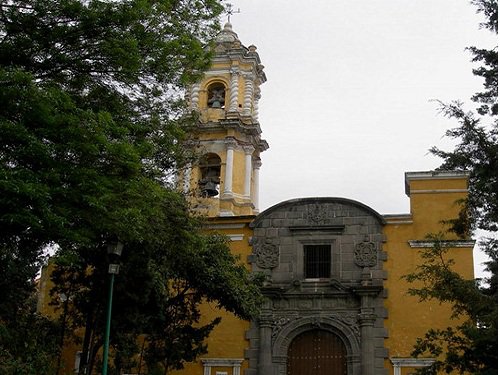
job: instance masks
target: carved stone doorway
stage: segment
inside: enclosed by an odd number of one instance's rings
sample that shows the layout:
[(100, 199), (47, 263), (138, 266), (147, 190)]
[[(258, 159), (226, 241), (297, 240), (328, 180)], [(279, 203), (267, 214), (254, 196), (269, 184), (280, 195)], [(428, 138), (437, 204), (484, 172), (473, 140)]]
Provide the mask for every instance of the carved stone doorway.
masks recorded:
[(314, 329), (303, 333), (294, 338), (288, 349), (287, 362), (287, 375), (347, 375), (346, 349), (343, 343), (339, 337), (333, 333), (324, 330)]

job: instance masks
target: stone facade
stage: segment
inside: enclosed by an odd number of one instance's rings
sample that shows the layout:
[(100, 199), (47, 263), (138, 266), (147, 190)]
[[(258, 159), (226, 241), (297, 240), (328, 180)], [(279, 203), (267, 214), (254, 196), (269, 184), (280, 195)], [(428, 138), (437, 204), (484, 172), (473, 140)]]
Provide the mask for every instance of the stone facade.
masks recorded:
[[(250, 364), (246, 374), (285, 375), (287, 370), (287, 351), (292, 340), (301, 333), (313, 329), (327, 330), (339, 336), (346, 349), (348, 374), (385, 374), (384, 363), (387, 353), (384, 347), (385, 330), (384, 323), (386, 312), (383, 301), (384, 296), (383, 283), (385, 276), (383, 265), (386, 256), (383, 250), (384, 237), (382, 229), (385, 222), (382, 216), (361, 203), (341, 198), (307, 198), (283, 202), (267, 210), (256, 218), (251, 225), (255, 231), (252, 240), (253, 252), (249, 259), (253, 272), (263, 272), (266, 276), (266, 284), (263, 291), (268, 298), (260, 316), (246, 335), (251, 343), (247, 354)], [(304, 273), (304, 246), (315, 244), (329, 245), (331, 249), (330, 278), (308, 279)]]

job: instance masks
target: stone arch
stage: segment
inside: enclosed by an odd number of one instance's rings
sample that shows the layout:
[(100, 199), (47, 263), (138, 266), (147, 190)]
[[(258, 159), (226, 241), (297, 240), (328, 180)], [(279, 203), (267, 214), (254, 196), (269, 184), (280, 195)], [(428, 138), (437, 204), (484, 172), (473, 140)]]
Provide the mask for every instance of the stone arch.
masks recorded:
[(339, 337), (345, 346), (347, 357), (347, 367), (348, 375), (358, 374), (360, 370), (360, 341), (359, 330), (355, 322), (348, 324), (349, 319), (343, 318), (339, 314), (339, 318), (333, 317), (326, 317), (310, 316), (297, 319), (284, 326), (278, 333), (273, 343), (272, 350), (273, 363), (278, 364), (278, 375), (286, 375), (286, 364), (288, 349), (293, 340), (301, 334), (310, 330), (321, 329), (332, 333)]

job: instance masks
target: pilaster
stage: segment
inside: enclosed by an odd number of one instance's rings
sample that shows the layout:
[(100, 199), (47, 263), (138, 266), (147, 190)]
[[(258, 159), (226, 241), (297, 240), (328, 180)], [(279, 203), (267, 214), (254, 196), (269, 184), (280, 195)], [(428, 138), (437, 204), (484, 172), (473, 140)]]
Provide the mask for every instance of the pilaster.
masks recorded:
[(259, 210), (259, 186), (260, 172), (260, 168), (262, 165), (260, 158), (255, 158), (253, 161), (253, 179), (252, 196), (251, 198), (254, 205), (254, 213), (258, 214)]
[(273, 319), (271, 314), (265, 314), (265, 313), (260, 316), (259, 323), (260, 341), (259, 350), (259, 354), (258, 375), (273, 375), (272, 352), (272, 335)]
[(252, 164), (252, 153), (253, 153), (255, 149), (253, 146), (248, 145), (243, 147), (245, 154), (245, 169), (244, 190), (244, 197), (248, 199), (250, 199), (251, 190), (251, 186)]

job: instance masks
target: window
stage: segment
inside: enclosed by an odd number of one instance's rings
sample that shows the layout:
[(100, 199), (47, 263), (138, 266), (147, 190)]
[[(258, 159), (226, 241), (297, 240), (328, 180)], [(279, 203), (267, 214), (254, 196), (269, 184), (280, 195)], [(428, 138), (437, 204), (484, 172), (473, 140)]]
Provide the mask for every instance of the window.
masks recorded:
[(330, 278), (331, 272), (331, 245), (304, 245), (304, 275), (306, 279), (313, 279)]

